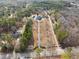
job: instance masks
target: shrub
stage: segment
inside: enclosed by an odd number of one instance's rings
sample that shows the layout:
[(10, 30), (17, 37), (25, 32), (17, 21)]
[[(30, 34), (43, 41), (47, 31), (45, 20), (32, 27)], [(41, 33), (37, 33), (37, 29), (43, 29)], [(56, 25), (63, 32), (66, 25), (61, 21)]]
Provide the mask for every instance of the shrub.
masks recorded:
[(71, 59), (70, 53), (66, 52), (62, 54), (61, 57), (63, 59)]
[(42, 49), (41, 48), (36, 48), (36, 50), (34, 50), (38, 53), (36, 54), (40, 54), (42, 51)]
[(13, 45), (9, 44), (3, 44), (1, 47), (1, 52), (9, 52), (13, 51), (14, 48)]
[(64, 30), (61, 30), (61, 24), (59, 23), (55, 25), (55, 29), (54, 30), (59, 41), (60, 42), (62, 42), (69, 34), (66, 30), (62, 31)]
[(66, 51), (64, 51), (66, 52), (62, 54), (61, 57), (63, 59), (71, 59), (71, 54), (72, 48), (70, 47), (68, 47)]
[(13, 36), (12, 38), (11, 34), (3, 34), (1, 37), (1, 39), (6, 43), (1, 44), (1, 49), (2, 47), (1, 51), (4, 52), (8, 52), (13, 50), (14, 46), (12, 44)]

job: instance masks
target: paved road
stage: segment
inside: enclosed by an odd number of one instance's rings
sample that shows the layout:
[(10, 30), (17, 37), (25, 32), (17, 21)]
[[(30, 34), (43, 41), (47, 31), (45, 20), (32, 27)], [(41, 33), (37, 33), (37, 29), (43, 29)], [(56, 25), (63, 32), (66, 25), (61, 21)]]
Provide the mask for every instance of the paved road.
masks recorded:
[[(28, 53), (17, 53), (15, 54), (16, 58), (15, 59), (30, 59), (29, 55), (30, 56)], [(0, 54), (0, 59), (14, 59), (14, 58), (13, 53), (9, 53), (5, 54)]]

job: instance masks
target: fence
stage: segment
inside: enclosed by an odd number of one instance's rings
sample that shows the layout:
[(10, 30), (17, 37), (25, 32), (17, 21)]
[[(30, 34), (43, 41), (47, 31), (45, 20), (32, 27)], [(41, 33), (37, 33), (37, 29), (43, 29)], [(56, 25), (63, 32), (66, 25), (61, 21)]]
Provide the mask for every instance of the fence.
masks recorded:
[(40, 56), (32, 59), (61, 59), (61, 56), (52, 56), (48, 57), (50, 56), (40, 57)]
[(65, 57), (57, 56), (52, 56), (48, 57), (50, 56), (46, 57), (48, 56), (42, 57), (40, 57), (40, 56), (32, 59), (79, 59), (79, 55), (72, 55), (68, 57), (64, 56)]

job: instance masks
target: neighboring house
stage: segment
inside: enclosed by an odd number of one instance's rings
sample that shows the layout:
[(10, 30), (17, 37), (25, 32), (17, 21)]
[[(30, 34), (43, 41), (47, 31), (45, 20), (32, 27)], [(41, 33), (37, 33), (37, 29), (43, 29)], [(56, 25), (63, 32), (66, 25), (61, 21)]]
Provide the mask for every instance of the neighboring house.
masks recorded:
[(16, 26), (12, 26), (11, 29), (12, 32), (15, 32), (17, 30)]
[(41, 20), (42, 18), (42, 16), (40, 15), (36, 15), (32, 16), (34, 19), (35, 20)]
[(15, 38), (18, 38), (21, 34), (18, 32), (16, 32), (11, 35)]

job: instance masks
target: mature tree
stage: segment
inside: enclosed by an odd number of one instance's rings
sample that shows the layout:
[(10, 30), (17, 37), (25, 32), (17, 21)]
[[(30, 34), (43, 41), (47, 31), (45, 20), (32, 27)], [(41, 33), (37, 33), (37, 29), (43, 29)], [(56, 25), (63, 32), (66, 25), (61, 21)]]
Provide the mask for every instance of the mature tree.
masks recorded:
[(22, 33), (22, 37), (20, 41), (21, 45), (20, 43), (21, 48), (20, 46), (21, 50), (22, 51), (26, 51), (26, 49), (28, 46), (29, 41), (32, 37), (32, 20), (28, 20), (28, 22), (27, 22), (25, 30), (23, 34)]

